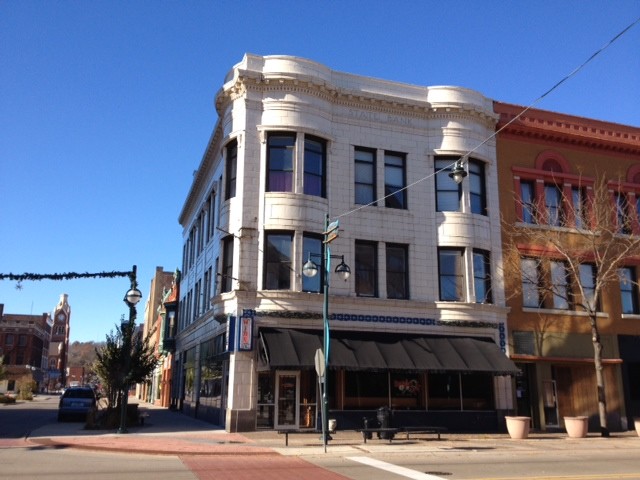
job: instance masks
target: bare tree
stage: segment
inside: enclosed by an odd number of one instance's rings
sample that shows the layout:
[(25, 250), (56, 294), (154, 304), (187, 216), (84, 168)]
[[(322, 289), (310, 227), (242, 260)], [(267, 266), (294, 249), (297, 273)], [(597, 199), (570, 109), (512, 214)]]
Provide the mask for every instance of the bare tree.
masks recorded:
[[(630, 279), (622, 279), (620, 269), (629, 263), (631, 257), (640, 258), (640, 236), (632, 234), (632, 227), (638, 220), (635, 205), (626, 204), (625, 196), (617, 196), (617, 185), (606, 181), (603, 176), (598, 179), (588, 195), (569, 198), (559, 185), (561, 208), (556, 209), (544, 204), (543, 199), (539, 199), (533, 204), (521, 204), (520, 207), (531, 223), (509, 223), (503, 220), (503, 231), (505, 236), (504, 269), (508, 272), (520, 272), (520, 278), (513, 276), (506, 279), (510, 296), (521, 295), (529, 305), (537, 301), (538, 306), (553, 305), (557, 308), (574, 308), (584, 311), (589, 322), (594, 354), (598, 407), (601, 434), (604, 438), (609, 436), (602, 358), (602, 345), (598, 323), (598, 312), (603, 293), (611, 286)], [(551, 267), (543, 259), (553, 261)]]

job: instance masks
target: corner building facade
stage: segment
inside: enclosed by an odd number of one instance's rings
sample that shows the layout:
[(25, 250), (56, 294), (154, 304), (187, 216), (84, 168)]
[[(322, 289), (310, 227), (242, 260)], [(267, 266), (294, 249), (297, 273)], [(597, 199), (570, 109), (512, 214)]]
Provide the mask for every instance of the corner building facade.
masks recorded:
[[(459, 87), (421, 87), (337, 72), (317, 63), (291, 56), (256, 56), (247, 54), (228, 74), (215, 99), (218, 120), (179, 217), (184, 230), (183, 277), (181, 282), (173, 392), (176, 405), (185, 413), (224, 426), (227, 431), (248, 431), (263, 428), (319, 428), (320, 396), (313, 355), (323, 346), (323, 272), (310, 279), (301, 273), (310, 258), (324, 271), (323, 240), (326, 219), (339, 222), (339, 236), (332, 241), (328, 301), (330, 350), (328, 379), (329, 417), (337, 420), (338, 428), (358, 428), (383, 407), (390, 409), (392, 422), (398, 425), (439, 425), (458, 430), (497, 430), (502, 415), (513, 408), (511, 375), (518, 370), (507, 357), (506, 307), (500, 270), (502, 261), (494, 131), (497, 120), (492, 102), (479, 93)], [(468, 176), (458, 185), (448, 176), (456, 161), (469, 152), (463, 163)], [(346, 282), (332, 272), (340, 261), (349, 265), (352, 274)]]

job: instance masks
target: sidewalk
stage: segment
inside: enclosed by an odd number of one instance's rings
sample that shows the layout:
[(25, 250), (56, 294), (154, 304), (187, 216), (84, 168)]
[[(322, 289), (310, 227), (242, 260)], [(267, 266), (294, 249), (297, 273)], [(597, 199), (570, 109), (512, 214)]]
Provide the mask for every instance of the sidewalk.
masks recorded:
[[(63, 422), (53, 423), (33, 431), (26, 441), (31, 445), (163, 455), (271, 455), (275, 453), (288, 456), (324, 455), (324, 449), (319, 434), (295, 434), (289, 436), (289, 446), (285, 446), (285, 437), (274, 431), (263, 431), (239, 433), (228, 433), (209, 423), (195, 419), (181, 413), (139, 402), (140, 411), (147, 414), (144, 425), (131, 427), (125, 435), (105, 430), (85, 430), (81, 422)], [(526, 440), (511, 440), (507, 434), (454, 434), (444, 433), (439, 441), (435, 435), (421, 435), (407, 440), (402, 433), (391, 442), (374, 438), (364, 443), (360, 433), (353, 431), (343, 431), (337, 430), (327, 447), (327, 454), (344, 455), (374, 453), (410, 453), (493, 452), (497, 451), (510, 452), (541, 452), (548, 449), (559, 450), (599, 450), (611, 448), (637, 448), (640, 452), (640, 439), (635, 432), (612, 433), (611, 438), (603, 438), (593, 433), (586, 438), (571, 439), (564, 433), (532, 433)]]

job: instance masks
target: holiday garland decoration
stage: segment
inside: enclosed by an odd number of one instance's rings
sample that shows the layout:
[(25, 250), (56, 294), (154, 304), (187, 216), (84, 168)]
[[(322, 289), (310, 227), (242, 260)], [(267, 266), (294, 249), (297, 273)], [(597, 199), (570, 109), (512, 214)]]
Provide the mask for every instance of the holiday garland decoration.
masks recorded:
[(109, 278), (128, 277), (133, 280), (136, 271), (131, 271), (117, 271), (92, 273), (86, 272), (82, 273), (72, 272), (65, 273), (43, 274), (30, 273), (16, 274), (10, 273), (6, 274), (0, 273), (0, 280), (8, 279), (8, 280), (17, 282), (16, 289), (21, 290), (22, 288), (21, 281), (29, 281), (52, 280), (56, 281), (77, 279), (86, 278)]

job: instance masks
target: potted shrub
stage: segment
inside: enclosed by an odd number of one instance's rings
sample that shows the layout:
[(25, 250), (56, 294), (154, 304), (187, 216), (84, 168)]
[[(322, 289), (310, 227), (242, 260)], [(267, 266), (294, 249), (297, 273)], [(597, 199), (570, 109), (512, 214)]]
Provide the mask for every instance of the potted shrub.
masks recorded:
[(565, 424), (565, 428), (567, 432), (569, 437), (574, 438), (582, 438), (587, 436), (588, 430), (588, 416), (575, 416), (571, 417), (565, 416), (564, 419)]
[(508, 433), (512, 439), (524, 439), (528, 437), (530, 426), (530, 417), (526, 416), (505, 416)]

